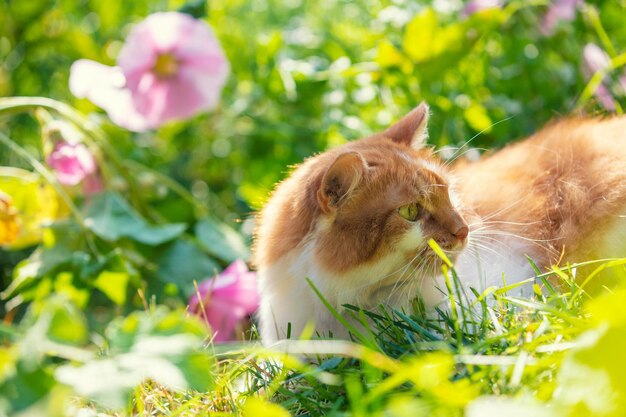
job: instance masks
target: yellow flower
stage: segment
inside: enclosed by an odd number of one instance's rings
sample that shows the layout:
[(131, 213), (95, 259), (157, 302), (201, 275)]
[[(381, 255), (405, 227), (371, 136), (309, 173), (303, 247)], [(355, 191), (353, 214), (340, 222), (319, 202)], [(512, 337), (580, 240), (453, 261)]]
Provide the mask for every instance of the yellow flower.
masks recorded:
[(0, 246), (8, 249), (15, 250), (38, 244), (42, 238), (42, 232), (46, 225), (68, 212), (60, 204), (54, 189), (37, 174), (17, 168), (0, 166)]
[(12, 199), (10, 196), (1, 191), (0, 192), (0, 245), (7, 245), (12, 243), (17, 240), (20, 232), (20, 227), (18, 213), (17, 209), (14, 207)]

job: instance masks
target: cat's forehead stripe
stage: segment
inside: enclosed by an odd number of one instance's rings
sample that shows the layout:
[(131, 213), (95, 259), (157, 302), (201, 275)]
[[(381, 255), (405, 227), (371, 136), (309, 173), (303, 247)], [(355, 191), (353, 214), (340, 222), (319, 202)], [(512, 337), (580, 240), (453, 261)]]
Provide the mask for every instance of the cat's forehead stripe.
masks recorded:
[(439, 180), (441, 180), (443, 176), (442, 173), (441, 167), (437, 164), (431, 161), (423, 159), (424, 160), (420, 160), (420, 165), (421, 163), (422, 167), (429, 171)]
[(397, 150), (396, 153), (399, 156), (405, 161), (406, 161), (418, 168), (426, 169), (434, 173), (440, 177), (442, 176), (441, 167), (437, 164), (429, 159), (421, 158), (413, 154), (409, 154), (409, 153), (403, 150)]
[(417, 160), (414, 156), (410, 155), (406, 152), (402, 150), (397, 150), (396, 154), (398, 155), (404, 160), (410, 163), (411, 164), (413, 164), (417, 165)]

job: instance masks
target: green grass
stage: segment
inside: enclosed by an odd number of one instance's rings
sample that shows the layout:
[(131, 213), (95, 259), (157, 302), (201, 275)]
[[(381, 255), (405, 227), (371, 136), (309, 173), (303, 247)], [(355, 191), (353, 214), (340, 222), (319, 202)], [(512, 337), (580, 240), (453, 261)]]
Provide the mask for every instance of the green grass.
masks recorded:
[[(215, 388), (209, 392), (171, 391), (151, 381), (137, 388), (127, 409), (109, 415), (183, 416), (208, 415), (278, 416), (284, 415), (335, 416), (500, 416), (516, 410), (520, 415), (557, 416), (617, 416), (624, 412), (625, 382), (623, 363), (611, 363), (611, 349), (621, 349), (614, 341), (603, 343), (605, 336), (626, 343), (626, 313), (621, 311), (626, 292), (606, 289), (594, 297), (578, 285), (571, 275), (574, 265), (537, 275), (534, 296), (527, 298), (509, 297), (505, 291), (493, 291), (472, 307), (459, 289), (454, 271), (449, 271), (454, 290), (450, 299), (455, 308), (439, 309), (431, 318), (424, 314), (422, 306), (416, 301), (412, 312), (406, 312), (385, 308), (367, 312), (348, 306), (354, 316), (366, 325), (372, 340), (358, 342), (301, 340), (266, 350), (256, 343), (214, 347), (218, 361)], [(609, 392), (616, 409), (603, 412), (593, 408), (593, 396), (579, 395), (580, 386), (591, 392), (597, 387)], [(592, 262), (596, 272), (609, 268), (626, 279), (625, 259)], [(581, 367), (590, 356), (593, 360), (589, 379), (576, 380), (572, 375), (586, 376)]]

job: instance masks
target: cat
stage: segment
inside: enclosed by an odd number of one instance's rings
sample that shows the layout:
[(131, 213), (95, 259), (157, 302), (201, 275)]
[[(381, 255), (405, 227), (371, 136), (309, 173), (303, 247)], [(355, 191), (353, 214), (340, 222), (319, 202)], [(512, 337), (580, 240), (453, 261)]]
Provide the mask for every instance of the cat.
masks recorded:
[(432, 238), (455, 262), (455, 267), (463, 284), (481, 291), (493, 285), (501, 285), (503, 275), (509, 284), (533, 276), (534, 270), (526, 257), (531, 257), (539, 267), (545, 268), (561, 260), (572, 262), (590, 257), (622, 256), (626, 254), (626, 128), (626, 119), (569, 119), (552, 125), (530, 138), (472, 163), (458, 164), (449, 168), (426, 144), (429, 109), (423, 103), (384, 132), (335, 148), (306, 160), (285, 180), (279, 183), (259, 216), (254, 247), (261, 299), (259, 325), (262, 341), (267, 344), (289, 337), (296, 339), (309, 324), (322, 336), (349, 338), (346, 328), (338, 322), (307, 282), (307, 277), (334, 310), (341, 314), (344, 303), (370, 309), (382, 304), (406, 309), (417, 295), (429, 308), (440, 304), (446, 295), (440, 274), (441, 261), (427, 243)]

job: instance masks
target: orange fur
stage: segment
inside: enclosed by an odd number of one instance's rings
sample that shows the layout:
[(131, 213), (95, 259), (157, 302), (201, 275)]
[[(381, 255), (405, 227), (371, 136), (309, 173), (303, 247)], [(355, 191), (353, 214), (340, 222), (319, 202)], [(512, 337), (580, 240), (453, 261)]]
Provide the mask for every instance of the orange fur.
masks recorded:
[(626, 118), (594, 119), (572, 118), (553, 123), (531, 137), (472, 163), (460, 165), (453, 170), (459, 179), (459, 192), (464, 204), (499, 231), (520, 236), (533, 242), (540, 266), (546, 267), (561, 261), (576, 262), (594, 255), (594, 247), (617, 216), (625, 214), (626, 204)]

